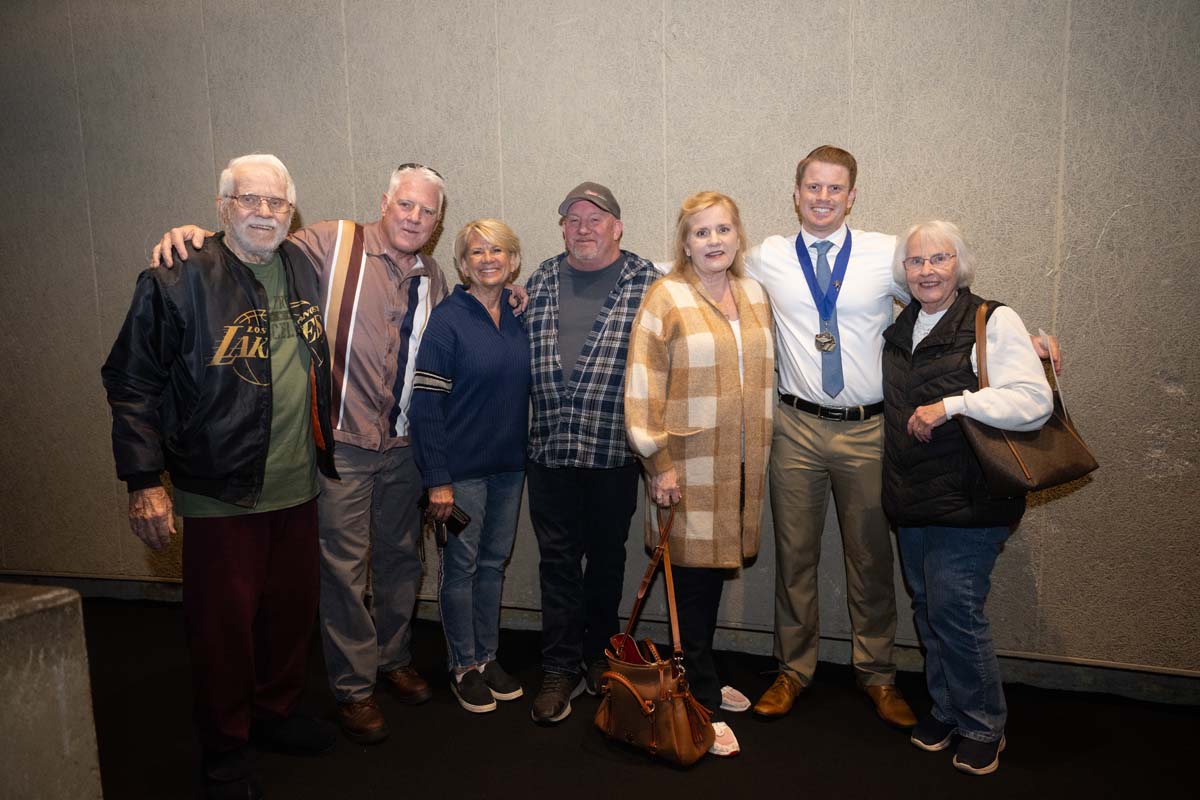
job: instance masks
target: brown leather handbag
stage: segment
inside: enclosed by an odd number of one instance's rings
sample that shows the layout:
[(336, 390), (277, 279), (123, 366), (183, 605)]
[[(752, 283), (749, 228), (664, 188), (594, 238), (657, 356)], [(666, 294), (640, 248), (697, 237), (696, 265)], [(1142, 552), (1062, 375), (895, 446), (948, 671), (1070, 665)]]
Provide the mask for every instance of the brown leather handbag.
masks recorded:
[[(612, 636), (606, 654), (610, 669), (602, 674), (600, 692), (602, 697), (594, 722), (604, 735), (677, 765), (688, 766), (700, 759), (713, 744), (714, 736), (710, 712), (691, 695), (685, 676), (667, 538), (675, 516), (672, 508), (664, 525), (663, 512), (658, 509), (660, 537), (640, 587), (625, 631)], [(639, 645), (631, 636), (660, 560), (663, 565), (673, 645), (672, 659), (663, 660), (651, 639), (646, 639)]]
[[(1040, 430), (1024, 432), (1002, 430), (962, 415), (955, 417), (979, 460), (990, 494), (995, 497), (1013, 497), (1063, 484), (1080, 478), (1097, 469), (1099, 464), (1076, 430), (1064, 406), (1055, 375), (1053, 393), (1054, 410), (1051, 417)], [(986, 352), (987, 303), (982, 303), (977, 310), (975, 324), (977, 370), (980, 389), (988, 387)]]

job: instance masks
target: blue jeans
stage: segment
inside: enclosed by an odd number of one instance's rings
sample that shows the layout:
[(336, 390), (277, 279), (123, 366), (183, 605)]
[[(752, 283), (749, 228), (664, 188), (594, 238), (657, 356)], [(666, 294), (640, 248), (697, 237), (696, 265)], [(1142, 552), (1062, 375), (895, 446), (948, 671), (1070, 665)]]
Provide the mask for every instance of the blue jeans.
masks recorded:
[(999, 740), (1004, 732), (1007, 710), (998, 663), (984, 610), (990, 587), (990, 576), (997, 557), (1010, 532), (1008, 527), (976, 528), (928, 527), (900, 527), (898, 537), (903, 574), (912, 592), (915, 622), (925, 653), (925, 671), (928, 690), (933, 702), (932, 715), (943, 724), (953, 725), (962, 737), (984, 742)]
[(449, 534), (447, 543), (441, 552), (439, 580), (439, 604), (451, 669), (463, 669), (495, 660), (498, 647), (501, 598), (506, 563), (511, 553), (516, 532), (524, 474), (523, 470), (452, 482), (455, 503), (472, 519), (460, 534)]

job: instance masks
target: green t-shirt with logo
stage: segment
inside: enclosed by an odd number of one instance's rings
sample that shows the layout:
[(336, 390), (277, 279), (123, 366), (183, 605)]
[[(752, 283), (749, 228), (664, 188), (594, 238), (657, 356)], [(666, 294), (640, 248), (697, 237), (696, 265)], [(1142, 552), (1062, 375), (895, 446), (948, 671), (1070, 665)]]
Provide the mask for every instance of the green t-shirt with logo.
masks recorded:
[[(228, 504), (214, 498), (184, 491), (176, 487), (174, 491), (177, 512), (183, 516), (201, 517), (232, 516), (279, 510), (299, 505), (315, 497), (318, 492), (316, 457), (311, 425), (309, 369), (311, 356), (305, 343), (299, 338), (289, 310), (286, 281), (281, 260), (278, 254), (269, 264), (247, 265), (264, 288), (269, 299), (269, 308), (265, 314), (269, 322), (269, 355), (272, 392), (272, 413), (269, 446), (262, 493), (256, 507), (249, 508)], [(223, 358), (218, 365), (209, 364), (209, 369), (238, 369), (236, 359)], [(256, 377), (247, 369), (241, 369), (237, 377), (254, 382)], [(265, 313), (260, 309), (257, 316), (261, 320)]]

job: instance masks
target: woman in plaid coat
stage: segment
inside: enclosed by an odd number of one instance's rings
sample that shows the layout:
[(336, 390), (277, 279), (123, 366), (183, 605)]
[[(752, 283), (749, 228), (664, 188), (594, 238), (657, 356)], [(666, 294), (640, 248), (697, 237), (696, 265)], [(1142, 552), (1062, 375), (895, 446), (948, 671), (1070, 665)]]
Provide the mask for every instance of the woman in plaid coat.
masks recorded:
[[(736, 755), (739, 744), (721, 717), (722, 691), (713, 660), (712, 644), (724, 580), (757, 551), (774, 401), (774, 360), (771, 314), (763, 287), (743, 274), (745, 238), (737, 205), (725, 195), (703, 191), (684, 200), (678, 218), (673, 270), (648, 290), (631, 332), (625, 396), (626, 430), (631, 447), (644, 464), (650, 501), (663, 507), (675, 505), (675, 520), (669, 541), (681, 635), (690, 685), (696, 698), (712, 711), (717, 740), (710, 752), (719, 755)], [(656, 515), (647, 514), (646, 546), (658, 544)]]

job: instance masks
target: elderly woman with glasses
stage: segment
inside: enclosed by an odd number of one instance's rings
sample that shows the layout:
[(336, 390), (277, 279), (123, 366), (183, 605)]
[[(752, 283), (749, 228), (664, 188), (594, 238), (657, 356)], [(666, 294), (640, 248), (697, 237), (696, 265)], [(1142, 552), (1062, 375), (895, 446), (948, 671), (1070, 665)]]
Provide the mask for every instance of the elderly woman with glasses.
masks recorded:
[(934, 705), (910, 735), (913, 744), (926, 751), (941, 751), (958, 741), (953, 766), (977, 776), (995, 771), (1005, 743), (1006, 702), (984, 607), (996, 558), (1025, 510), (1025, 497), (994, 497), (988, 492), (982, 470), (959, 425), (945, 423), (959, 415), (1003, 429), (1025, 431), (1040, 429), (1052, 412), (1052, 395), (1041, 363), (1017, 314), (1007, 306), (989, 300), (986, 327), (988, 387), (979, 390), (975, 346), (976, 309), (986, 301), (969, 291), (975, 272), (975, 261), (956, 225), (936, 220), (912, 226), (898, 241), (893, 262), (896, 283), (906, 283), (914, 300), (885, 332), (883, 360), (885, 415), (883, 505), (897, 528), (902, 570), (912, 592), (916, 626), (925, 652), (926, 681)]
[[(770, 308), (763, 287), (744, 274), (745, 235), (737, 205), (725, 195), (705, 191), (685, 198), (678, 215), (673, 270), (649, 288), (631, 331), (625, 395), (626, 428), (630, 445), (644, 465), (650, 502), (676, 510), (668, 545), (674, 574), (681, 640), (689, 683), (696, 699), (713, 712), (714, 742), (710, 753), (728, 757), (740, 751), (738, 741), (721, 717), (721, 707), (749, 708), (748, 700), (719, 682), (712, 649), (724, 580), (757, 554), (767, 456), (771, 439), (774, 398), (774, 354)], [(646, 546), (658, 545), (656, 514), (646, 520)]]
[(510, 282), (520, 269), (520, 243), (511, 229), (497, 219), (478, 219), (463, 226), (454, 242), (455, 265), (463, 282), (432, 313), (417, 356), (410, 416), (415, 457), (428, 495), (427, 515), (450, 531), (440, 552), (439, 601), (451, 672), (451, 688), (463, 708), (476, 714), (495, 710), (497, 700), (516, 700), (524, 689), (497, 662), (501, 594), (506, 564), (513, 546), (523, 482), (529, 405), (530, 361), (528, 338), (521, 324), (509, 310)]

